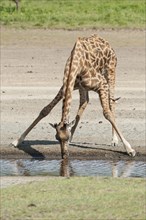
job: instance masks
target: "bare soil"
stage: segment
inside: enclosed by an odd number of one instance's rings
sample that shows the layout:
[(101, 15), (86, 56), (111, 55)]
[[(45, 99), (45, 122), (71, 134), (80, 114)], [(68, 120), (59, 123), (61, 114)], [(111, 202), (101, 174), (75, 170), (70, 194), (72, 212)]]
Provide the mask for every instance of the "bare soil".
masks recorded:
[[(132, 146), (137, 152), (137, 156), (133, 159), (126, 155), (123, 145), (119, 142), (119, 147), (111, 148), (111, 125), (104, 119), (97, 93), (90, 92), (90, 102), (83, 116), (74, 136), (73, 143), (69, 146), (70, 158), (105, 159), (114, 159), (119, 160), (123, 159), (130, 160), (145, 160), (146, 156), (145, 143), (145, 30), (90, 30), (76, 31), (54, 30), (33, 30), (11, 29), (1, 28), (1, 135), (0, 152), (1, 158), (44, 158), (48, 159), (56, 158), (60, 158), (60, 148), (58, 143), (55, 139), (55, 130), (49, 126), (49, 123), (59, 123), (61, 116), (61, 102), (53, 109), (51, 113), (38, 124), (30, 133), (22, 145), (18, 149), (10, 146), (10, 143), (21, 135), (21, 134), (37, 116), (43, 107), (49, 103), (55, 96), (62, 84), (63, 74), (65, 63), (78, 36), (88, 36), (95, 33), (108, 40), (116, 52), (118, 59), (116, 87), (116, 97), (121, 97), (116, 106), (116, 119), (118, 126)], [(74, 92), (71, 111), (71, 121), (75, 117), (78, 107), (78, 92)]]

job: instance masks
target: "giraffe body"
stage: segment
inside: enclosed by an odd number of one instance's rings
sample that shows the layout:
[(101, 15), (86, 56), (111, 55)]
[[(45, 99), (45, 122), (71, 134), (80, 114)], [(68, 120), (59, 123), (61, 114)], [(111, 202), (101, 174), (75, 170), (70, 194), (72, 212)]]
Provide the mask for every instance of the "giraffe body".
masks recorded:
[(94, 35), (88, 38), (79, 38), (76, 43), (66, 64), (63, 83), (64, 88), (63, 93), (63, 106), (62, 117), (61, 121), (69, 121), (65, 116), (69, 116), (69, 109), (72, 96), (72, 92), (74, 88), (79, 88), (83, 87), (87, 91), (92, 90), (98, 92), (102, 89), (107, 90), (111, 89), (111, 99), (114, 98), (115, 75), (115, 71), (117, 60), (114, 50), (110, 47), (109, 43), (96, 35)]
[[(112, 127), (113, 138), (112, 142), (116, 145), (118, 141), (117, 134), (123, 143), (128, 154), (135, 157), (135, 152), (130, 145), (123, 136), (117, 127), (115, 123), (114, 111), (115, 109), (114, 97), (115, 79), (115, 70), (117, 62), (117, 59), (114, 51), (111, 47), (108, 42), (101, 38), (96, 35), (92, 35), (91, 37), (87, 37), (79, 38), (75, 44), (70, 56), (67, 61), (64, 72), (63, 85), (58, 93), (51, 103), (44, 108), (36, 119), (21, 136), (19, 139), (13, 142), (13, 146), (18, 146), (34, 126), (44, 117), (49, 114), (49, 113), (58, 102), (63, 98), (62, 113), (61, 122), (58, 124), (52, 125), (56, 130), (56, 138), (60, 141), (62, 159), (68, 157), (68, 141), (71, 140), (82, 114), (88, 103), (89, 99), (88, 92), (92, 90), (98, 93), (101, 103), (103, 109), (103, 113), (106, 119), (111, 123)], [(80, 98), (80, 103), (78, 111), (75, 119), (73, 123), (69, 124), (69, 116), (72, 98), (72, 92), (77, 89), (79, 90)]]

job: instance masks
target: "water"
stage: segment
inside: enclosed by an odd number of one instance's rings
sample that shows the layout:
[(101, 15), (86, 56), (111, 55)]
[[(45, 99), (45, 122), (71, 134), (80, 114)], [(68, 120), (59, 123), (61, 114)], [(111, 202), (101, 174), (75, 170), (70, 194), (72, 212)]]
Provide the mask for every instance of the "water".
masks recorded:
[(1, 159), (0, 162), (1, 167), (0, 172), (0, 176), (35, 176), (39, 175), (48, 176), (102, 176), (125, 177), (140, 177), (145, 178), (146, 176), (146, 162), (140, 161), (120, 161), (116, 162), (104, 160), (49, 160), (39, 160), (31, 159), (7, 160)]

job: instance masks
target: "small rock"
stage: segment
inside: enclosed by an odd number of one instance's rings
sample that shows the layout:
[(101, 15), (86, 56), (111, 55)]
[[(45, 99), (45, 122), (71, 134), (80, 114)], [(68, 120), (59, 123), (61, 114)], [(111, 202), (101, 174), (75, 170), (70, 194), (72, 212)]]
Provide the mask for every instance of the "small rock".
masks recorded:
[(36, 205), (32, 203), (31, 203), (27, 206), (30, 207), (36, 207)]

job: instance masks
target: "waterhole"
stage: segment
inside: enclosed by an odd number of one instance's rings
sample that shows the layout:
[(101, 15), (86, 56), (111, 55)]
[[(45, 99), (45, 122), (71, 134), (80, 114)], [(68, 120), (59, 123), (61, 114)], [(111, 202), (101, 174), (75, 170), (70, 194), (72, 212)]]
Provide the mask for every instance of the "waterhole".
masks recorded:
[(102, 176), (125, 177), (140, 177), (145, 178), (146, 176), (146, 162), (140, 161), (120, 161), (116, 162), (103, 160), (66, 160), (68, 159), (60, 160), (43, 160), (29, 159), (9, 160), (1, 159), (0, 162), (1, 166), (0, 173), (1, 176), (37, 176), (41, 175), (46, 176)]

